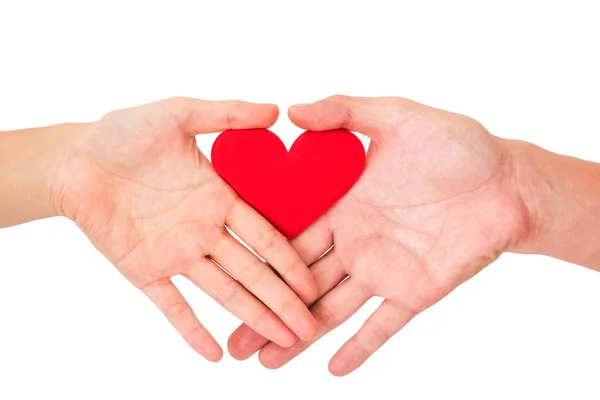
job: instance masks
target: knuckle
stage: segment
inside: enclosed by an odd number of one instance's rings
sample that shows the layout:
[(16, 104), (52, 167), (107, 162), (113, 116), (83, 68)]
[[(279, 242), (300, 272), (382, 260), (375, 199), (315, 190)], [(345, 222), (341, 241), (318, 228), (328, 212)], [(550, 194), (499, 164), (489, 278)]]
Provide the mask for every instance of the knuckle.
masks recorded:
[(313, 315), (318, 322), (324, 327), (328, 330), (333, 330), (340, 324), (335, 316), (326, 306), (319, 302), (314, 305), (311, 310)]
[(184, 332), (182, 336), (187, 343), (194, 348), (202, 342), (202, 338), (204, 331), (203, 327), (197, 326), (193, 328), (192, 328), (186, 332)]
[(382, 344), (386, 342), (391, 336), (382, 326), (378, 325), (373, 325), (371, 328), (371, 335), (376, 343)]
[(426, 308), (432, 303), (428, 301), (422, 300), (415, 302), (410, 303), (404, 300), (398, 300), (395, 304), (396, 307), (400, 309), (400, 310), (411, 318), (415, 317), (417, 315), (422, 311), (426, 309)]
[(345, 127), (351, 128), (355, 126), (355, 122), (357, 118), (354, 111), (351, 107), (346, 107), (344, 112), (343, 123)]
[(467, 116), (461, 116), (463, 115), (459, 116), (463, 119), (464, 123), (464, 124), (467, 128), (468, 129), (475, 132), (487, 131), (485, 127), (482, 123), (475, 119), (471, 117)]
[(297, 255), (293, 262), (286, 263), (279, 268), (277, 273), (278, 277), (288, 283), (288, 286), (304, 282), (307, 277), (310, 273), (309, 272), (306, 276), (304, 272), (308, 272), (308, 268), (301, 259)]
[(337, 94), (335, 95), (329, 96), (329, 97), (325, 99), (332, 102), (340, 103), (345, 101), (350, 97), (346, 95)]
[(261, 284), (264, 279), (264, 276), (268, 268), (263, 263), (258, 260), (255, 260), (248, 264), (242, 269), (243, 277), (242, 284), (251, 291)]
[(175, 125), (188, 124), (194, 128), (194, 131), (197, 131), (196, 126), (196, 121), (201, 113), (195, 108), (191, 98), (180, 96), (176, 97), (173, 97), (160, 101), (156, 103), (157, 109), (161, 111), (165, 117), (168, 117), (170, 121)]
[(372, 352), (370, 351), (368, 347), (359, 337), (355, 336), (353, 339), (355, 346), (353, 346), (356, 352), (357, 352), (361, 359), (365, 359), (369, 357), (370, 356)]
[(207, 253), (214, 254), (219, 254), (226, 249), (228, 240), (228, 235), (227, 231), (223, 228), (217, 228), (213, 233), (214, 238), (211, 244), (207, 249)]
[(350, 97), (345, 95), (334, 95), (326, 99), (330, 102), (336, 105), (336, 107), (340, 110), (342, 121), (343, 126), (349, 129), (353, 127), (356, 121), (356, 116), (353, 109), (350, 103)]
[(254, 319), (252, 324), (256, 329), (254, 330), (261, 331), (266, 331), (273, 324), (272, 320), (273, 320), (271, 312), (268, 308), (264, 308)]
[(403, 109), (417, 106), (417, 103), (414, 102), (408, 99), (401, 97), (393, 97), (391, 98), (390, 99), (390, 104), (394, 106), (399, 109)]
[(105, 114), (95, 123), (95, 127), (100, 131), (106, 131), (119, 130), (123, 126), (123, 122), (130, 120), (130, 122), (136, 120), (136, 118), (134, 118), (134, 114), (127, 115), (127, 109), (118, 109), (109, 112)]
[(233, 102), (228, 108), (226, 116), (226, 123), (228, 128), (230, 129), (234, 129), (237, 125), (238, 118), (237, 117), (239, 105), (239, 103), (235, 102)]
[(169, 98), (168, 101), (177, 102), (183, 102), (189, 100), (189, 98), (184, 96), (173, 96)]
[(211, 176), (206, 179), (205, 190), (207, 201), (211, 204), (229, 210), (232, 208), (235, 201), (235, 193), (232, 188), (227, 185), (218, 175), (211, 175)]
[(100, 122), (106, 123), (114, 120), (117, 119), (122, 112), (122, 110), (113, 110), (106, 113), (101, 117)]
[(263, 231), (259, 236), (257, 241), (256, 250), (259, 254), (267, 252), (273, 248), (277, 244), (279, 237), (278, 232), (274, 228), (270, 227)]
[(182, 302), (178, 302), (168, 305), (163, 311), (164, 315), (169, 319), (178, 319), (184, 316), (189, 310), (188, 304)]
[(189, 99), (189, 98), (182, 96), (174, 96), (163, 100), (163, 104), (166, 106), (170, 106), (174, 107), (181, 106), (185, 104), (186, 104)]
[(281, 302), (277, 310), (276, 314), (284, 319), (285, 319), (284, 316), (289, 313), (290, 309), (294, 308), (295, 302), (295, 298), (291, 296), (290, 296)]
[(219, 287), (219, 289), (215, 292), (214, 299), (220, 304), (224, 305), (229, 304), (238, 296), (239, 292), (239, 288), (233, 280), (229, 279), (226, 283)]
[(281, 310), (281, 314), (283, 314), (287, 312), (292, 308), (293, 308), (296, 302), (296, 298), (293, 296), (291, 296), (284, 301), (283, 300), (280, 310)]

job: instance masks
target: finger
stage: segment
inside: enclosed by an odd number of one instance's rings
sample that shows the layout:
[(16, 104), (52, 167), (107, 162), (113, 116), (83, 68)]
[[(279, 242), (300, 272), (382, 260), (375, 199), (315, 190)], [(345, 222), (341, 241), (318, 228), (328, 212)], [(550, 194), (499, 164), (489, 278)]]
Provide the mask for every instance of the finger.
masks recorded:
[(314, 302), (317, 295), (317, 288), (313, 277), (306, 265), (284, 236), (280, 233), (256, 211), (242, 200), (237, 198), (226, 221), (226, 225), (273, 267), (293, 291), (306, 303)]
[(388, 126), (401, 124), (411, 113), (417, 103), (401, 98), (375, 98), (340, 96), (333, 96), (312, 104), (290, 106), (288, 113), (289, 117), (293, 123), (304, 129), (315, 131), (329, 130), (343, 128), (362, 133), (374, 139), (378, 139)]
[(270, 342), (268, 339), (258, 333), (246, 324), (241, 324), (229, 337), (227, 344), (229, 354), (235, 359), (240, 361), (248, 359), (250, 357)]
[(337, 327), (355, 313), (371, 297), (362, 290), (360, 283), (350, 277), (312, 306), (311, 311), (315, 317), (318, 323), (318, 330), (315, 338), (309, 341), (300, 341), (288, 348), (284, 348), (273, 343), (267, 344), (259, 353), (259, 361), (267, 368), (273, 369), (281, 367), (306, 349), (316, 341)]
[(158, 102), (167, 109), (169, 114), (177, 120), (182, 130), (189, 135), (218, 132), (229, 129), (268, 128), (276, 122), (279, 114), (278, 106), (271, 104), (258, 104), (232, 100), (228, 101), (210, 101), (184, 97), (176, 97)]
[(346, 270), (338, 257), (339, 253), (335, 248), (311, 266), (310, 270), (316, 280), (318, 289), (318, 299), (324, 296), (344, 280), (348, 275)]
[(215, 340), (198, 320), (190, 306), (175, 285), (169, 280), (162, 282), (157, 282), (145, 287), (143, 291), (146, 295), (159, 309), (165, 316), (172, 325), (193, 349), (207, 359), (214, 362), (219, 361), (222, 357), (223, 353), (221, 348)]
[(291, 244), (294, 249), (299, 255), (304, 263), (308, 265), (312, 264), (328, 250), (333, 244), (333, 235), (326, 215), (322, 216), (297, 237), (290, 241)]
[(394, 305), (389, 300), (385, 300), (373, 314), (369, 318), (357, 333), (343, 345), (330, 361), (329, 368), (330, 372), (336, 376), (343, 376), (353, 371), (363, 364), (368, 358), (413, 318), (415, 314), (408, 310)]
[[(334, 250), (333, 250), (313, 265), (310, 269), (314, 276), (317, 283), (319, 298), (323, 296), (330, 291), (344, 279), (347, 275)], [(230, 336), (227, 344), (230, 355), (237, 360), (245, 360), (266, 345), (270, 341), (245, 324), (241, 324)]]
[(257, 297), (283, 321), (300, 339), (309, 340), (314, 336), (316, 329), (316, 322), (303, 302), (283, 281), (279, 279), (271, 269), (228, 233), (224, 233), (223, 237), (211, 253), (210, 256), (252, 293)]
[(186, 277), (238, 318), (245, 322), (257, 332), (284, 347), (289, 347), (297, 341), (296, 335), (270, 310), (247, 291), (244, 287), (211, 261), (207, 259), (203, 259), (194, 263), (185, 273)]

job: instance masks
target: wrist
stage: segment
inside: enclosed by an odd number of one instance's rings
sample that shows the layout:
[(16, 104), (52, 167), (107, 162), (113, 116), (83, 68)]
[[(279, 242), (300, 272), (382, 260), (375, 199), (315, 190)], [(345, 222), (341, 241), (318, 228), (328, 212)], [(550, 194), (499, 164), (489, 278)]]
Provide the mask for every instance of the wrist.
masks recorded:
[(77, 129), (75, 124), (71, 124), (21, 130), (1, 133), (0, 141), (0, 227), (9, 226), (57, 215), (54, 200), (54, 182), (63, 159), (68, 150), (70, 141)]
[(523, 210), (523, 225), (522, 233), (518, 239), (514, 241), (512, 247), (508, 250), (515, 253), (536, 253), (539, 246), (540, 233), (540, 211), (538, 201), (540, 194), (540, 186), (542, 179), (533, 158), (531, 153), (537, 150), (543, 150), (528, 142), (516, 140), (505, 140), (512, 164), (511, 170), (512, 174), (511, 180), (519, 197)]
[(514, 161), (514, 178), (527, 215), (527, 233), (512, 251), (527, 254), (542, 254), (593, 268), (600, 268), (600, 254), (597, 241), (597, 228), (600, 221), (600, 189), (598, 182), (600, 175), (600, 165), (595, 163), (553, 153), (527, 142), (511, 141), (511, 154)]
[(78, 138), (82, 137), (84, 132), (88, 129), (90, 124), (83, 123), (61, 125), (60, 144), (56, 147), (55, 158), (56, 162), (50, 172), (50, 177), (48, 181), (48, 197), (55, 216), (63, 216), (72, 219), (65, 209), (65, 200), (70, 198), (70, 192), (72, 187), (71, 183), (73, 176), (79, 173), (72, 160), (76, 158)]
[(43, 137), (42, 144), (43, 160), (33, 172), (43, 178), (43, 194), (44, 204), (47, 209), (48, 216), (64, 216), (59, 206), (62, 195), (62, 183), (64, 176), (69, 174), (67, 161), (72, 150), (73, 144), (86, 124), (80, 123), (70, 123), (57, 125), (41, 129), (40, 138)]

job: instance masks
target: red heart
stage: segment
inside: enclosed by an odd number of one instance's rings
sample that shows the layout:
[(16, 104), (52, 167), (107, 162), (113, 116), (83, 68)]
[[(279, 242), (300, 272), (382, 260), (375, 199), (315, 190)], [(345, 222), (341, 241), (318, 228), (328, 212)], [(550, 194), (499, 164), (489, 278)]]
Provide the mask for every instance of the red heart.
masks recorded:
[(283, 143), (275, 134), (265, 129), (253, 130), (228, 130), (219, 135), (212, 147), (212, 162), (217, 173), (236, 190), (240, 197), (265, 217), (289, 240), (299, 235), (324, 213), (353, 186), (363, 172), (365, 164), (365, 152), (362, 144), (356, 136), (347, 130), (336, 130), (320, 132), (306, 131), (295, 142), (288, 153)]

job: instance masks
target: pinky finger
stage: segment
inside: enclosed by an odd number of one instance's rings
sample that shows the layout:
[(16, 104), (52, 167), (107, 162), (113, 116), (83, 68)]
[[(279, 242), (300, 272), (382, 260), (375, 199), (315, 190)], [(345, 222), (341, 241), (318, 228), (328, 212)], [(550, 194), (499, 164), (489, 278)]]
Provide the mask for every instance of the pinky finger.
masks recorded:
[(166, 281), (156, 282), (144, 288), (143, 291), (146, 295), (160, 310), (172, 325), (193, 349), (208, 360), (214, 362), (219, 361), (223, 355), (222, 349), (211, 335), (198, 320), (192, 309), (176, 286), (169, 280)]
[(332, 358), (329, 364), (329, 369), (332, 374), (336, 376), (343, 376), (348, 374), (362, 365), (367, 359), (410, 321), (415, 316), (414, 312), (408, 310), (395, 305), (388, 300), (384, 300), (377, 310), (370, 316), (358, 332), (342, 346)]

